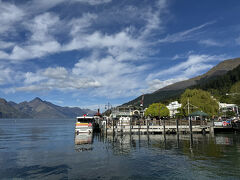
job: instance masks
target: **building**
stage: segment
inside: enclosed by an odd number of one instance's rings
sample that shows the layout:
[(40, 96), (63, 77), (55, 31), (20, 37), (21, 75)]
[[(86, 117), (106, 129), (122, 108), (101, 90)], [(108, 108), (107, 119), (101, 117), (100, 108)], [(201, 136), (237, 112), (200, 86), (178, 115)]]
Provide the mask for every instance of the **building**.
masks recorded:
[(236, 104), (232, 104), (222, 103), (219, 102), (219, 110), (222, 112), (232, 111), (236, 113), (238, 116), (239, 114), (239, 110), (237, 105)]
[(176, 113), (178, 113), (178, 111), (179, 113), (178, 108), (182, 107), (181, 106), (180, 102), (179, 104), (178, 101), (173, 101), (175, 102), (171, 102), (167, 107), (168, 108), (170, 113), (170, 117), (175, 117)]
[(129, 117), (131, 116), (142, 117), (144, 116), (144, 112), (143, 108), (139, 107), (131, 106), (120, 106), (122, 107), (117, 107), (112, 109), (111, 117), (113, 118), (126, 117), (128, 116)]

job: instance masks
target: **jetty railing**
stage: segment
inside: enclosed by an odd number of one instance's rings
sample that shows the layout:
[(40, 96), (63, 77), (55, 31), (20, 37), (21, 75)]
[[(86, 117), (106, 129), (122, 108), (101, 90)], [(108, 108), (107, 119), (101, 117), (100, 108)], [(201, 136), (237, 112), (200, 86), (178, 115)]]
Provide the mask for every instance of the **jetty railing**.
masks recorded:
[(103, 127), (102, 125), (102, 130), (107, 133), (122, 132), (136, 133), (134, 132), (143, 133), (169, 133), (184, 132), (184, 133), (188, 132), (192, 133), (193, 132), (208, 132), (210, 131), (210, 127), (209, 123), (205, 120), (192, 120), (191, 122), (191, 126), (189, 126), (189, 120), (185, 119), (144, 119), (130, 118), (132, 119), (128, 122), (123, 122), (118, 119), (109, 119), (105, 121), (105, 125)]

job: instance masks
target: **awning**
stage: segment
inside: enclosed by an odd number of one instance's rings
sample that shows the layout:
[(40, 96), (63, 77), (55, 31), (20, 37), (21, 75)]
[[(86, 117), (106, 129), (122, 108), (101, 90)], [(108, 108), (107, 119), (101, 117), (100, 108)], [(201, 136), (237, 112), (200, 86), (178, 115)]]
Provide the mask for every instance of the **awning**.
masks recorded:
[(210, 116), (206, 113), (201, 111), (196, 111), (192, 113), (187, 116), (200, 116), (205, 117)]

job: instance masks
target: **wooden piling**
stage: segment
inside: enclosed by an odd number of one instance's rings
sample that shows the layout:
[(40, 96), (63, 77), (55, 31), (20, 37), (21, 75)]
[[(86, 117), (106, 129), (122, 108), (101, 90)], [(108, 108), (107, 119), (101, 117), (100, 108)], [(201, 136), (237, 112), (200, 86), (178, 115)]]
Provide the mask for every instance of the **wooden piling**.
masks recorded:
[(130, 119), (130, 128), (129, 126), (130, 130), (130, 136), (132, 133), (132, 116)]
[(191, 135), (192, 133), (192, 120), (190, 116), (189, 118), (189, 128)]
[(147, 123), (147, 133), (149, 136), (149, 120), (145, 120), (147, 121), (146, 125)]
[(179, 134), (179, 121), (180, 120), (176, 119), (176, 126), (177, 134)]
[(165, 119), (163, 119), (163, 122), (164, 134), (166, 133), (165, 130)]

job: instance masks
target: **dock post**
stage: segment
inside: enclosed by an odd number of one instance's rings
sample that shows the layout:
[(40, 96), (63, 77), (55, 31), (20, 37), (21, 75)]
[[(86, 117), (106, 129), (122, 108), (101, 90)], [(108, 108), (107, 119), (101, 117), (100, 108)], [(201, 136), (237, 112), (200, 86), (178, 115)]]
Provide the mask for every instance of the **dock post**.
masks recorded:
[(179, 122), (177, 117), (176, 122), (176, 126), (177, 134), (179, 134)]
[(192, 133), (192, 121), (190, 116), (189, 118), (189, 128), (191, 135)]
[(105, 129), (106, 137), (107, 135), (107, 128), (108, 122), (108, 118), (106, 118)]
[(150, 120), (146, 119), (147, 123), (146, 122), (147, 126), (147, 133), (149, 136), (149, 121)]
[(114, 119), (112, 119), (113, 131), (113, 135), (115, 135), (115, 128)]
[(132, 117), (130, 117), (130, 131), (129, 129), (130, 132), (130, 136), (132, 133)]
[(163, 118), (163, 122), (164, 134), (166, 133), (165, 130), (165, 118)]
[(138, 129), (138, 133), (140, 136), (140, 119), (139, 122)]

